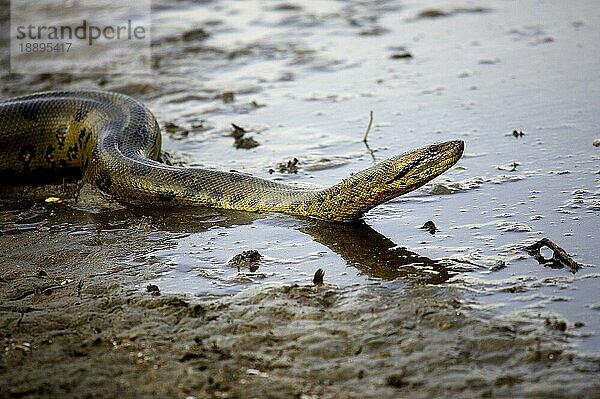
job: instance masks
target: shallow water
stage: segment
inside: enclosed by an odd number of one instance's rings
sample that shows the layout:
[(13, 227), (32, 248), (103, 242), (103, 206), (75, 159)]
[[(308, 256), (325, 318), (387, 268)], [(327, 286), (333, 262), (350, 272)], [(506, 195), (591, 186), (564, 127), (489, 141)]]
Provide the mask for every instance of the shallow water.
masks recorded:
[[(60, 77), (3, 77), (3, 96), (60, 87), (97, 87), (125, 92), (144, 100), (162, 125), (171, 122), (185, 130), (165, 135), (164, 149), (188, 164), (224, 170), (232, 169), (281, 181), (328, 185), (389, 156), (436, 141), (463, 139), (467, 146), (459, 165), (423, 188), (372, 210), (359, 225), (332, 225), (280, 215), (260, 215), (212, 210), (145, 210), (125, 208), (104, 201), (98, 193), (86, 192), (80, 204), (24, 206), (5, 202), (0, 218), (0, 246), (5, 249), (30, 243), (32, 232), (77, 237), (76, 244), (97, 240), (119, 240), (131, 246), (131, 254), (114, 260), (116, 265), (148, 268), (147, 282), (157, 284), (163, 292), (230, 294), (264, 282), (307, 283), (318, 268), (325, 269), (325, 281), (343, 287), (381, 285), (393, 290), (412, 284), (441, 284), (464, 288), (465, 302), (503, 314), (522, 313), (533, 318), (552, 316), (586, 324), (570, 334), (585, 352), (600, 352), (599, 283), (600, 150), (591, 144), (599, 136), (600, 56), (597, 51), (600, 9), (594, 1), (560, 2), (467, 2), (458, 9), (455, 2), (380, 1), (375, 3), (323, 1), (290, 3), (249, 2), (154, 3), (155, 76)], [(585, 267), (575, 273), (541, 266), (521, 249), (544, 236), (553, 239)], [(228, 260), (246, 249), (256, 249), (264, 256), (256, 272), (229, 267)], [(234, 149), (229, 124), (242, 125), (261, 145), (249, 150)], [(3, 251), (3, 262), (39, 262), (43, 260), (9, 251)], [(296, 157), (300, 161), (298, 174), (279, 173), (278, 165)], [(177, 35), (202, 27), (208, 35), (204, 39), (184, 40)], [(375, 123), (367, 148), (361, 141), (372, 109)], [(432, 219), (439, 229), (434, 236), (418, 227)], [(59, 239), (49, 253), (61, 253), (67, 244)], [(447, 14), (433, 18), (420, 12), (435, 9)], [(222, 101), (225, 92), (234, 92), (234, 102)], [(495, 272), (489, 271), (501, 260), (507, 267)], [(523, 137), (513, 137), (513, 130), (524, 131)], [(431, 194), (445, 188), (450, 195)]]

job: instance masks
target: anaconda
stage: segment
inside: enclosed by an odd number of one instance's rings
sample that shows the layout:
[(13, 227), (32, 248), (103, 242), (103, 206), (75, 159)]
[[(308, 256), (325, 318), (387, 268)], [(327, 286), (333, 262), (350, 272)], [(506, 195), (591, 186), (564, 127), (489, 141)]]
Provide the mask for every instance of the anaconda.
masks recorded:
[(155, 117), (144, 105), (132, 97), (112, 92), (87, 90), (83, 91), (54, 91), (7, 99), (0, 102), (0, 178), (3, 185), (43, 184), (67, 177), (83, 179), (104, 192), (120, 199), (155, 204), (199, 205), (248, 211), (278, 212), (335, 221), (345, 221), (359, 218), (370, 209), (393, 198), (416, 189), (447, 170), (459, 160), (465, 144), (458, 140), (434, 144), (396, 156), (350, 176), (337, 184), (323, 189), (306, 189), (238, 173), (168, 165), (159, 161), (161, 146), (161, 132)]

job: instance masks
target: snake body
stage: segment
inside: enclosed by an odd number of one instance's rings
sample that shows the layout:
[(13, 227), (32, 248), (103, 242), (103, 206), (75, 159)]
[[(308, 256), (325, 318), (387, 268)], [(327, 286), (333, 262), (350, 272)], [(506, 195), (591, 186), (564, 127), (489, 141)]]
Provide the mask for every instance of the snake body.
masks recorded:
[(5, 185), (42, 184), (65, 177), (83, 179), (104, 192), (122, 199), (155, 204), (199, 205), (248, 211), (271, 211), (335, 221), (345, 221), (359, 218), (367, 211), (375, 206), (419, 187), (447, 170), (461, 158), (464, 144), (461, 140), (434, 144), (390, 158), (374, 166), (352, 175), (333, 186), (322, 189), (304, 189), (239, 173), (173, 166), (159, 162), (161, 146), (161, 135), (159, 126), (151, 112), (137, 100), (122, 94), (91, 90), (87, 91), (56, 91), (39, 93), (0, 101), (0, 182)]

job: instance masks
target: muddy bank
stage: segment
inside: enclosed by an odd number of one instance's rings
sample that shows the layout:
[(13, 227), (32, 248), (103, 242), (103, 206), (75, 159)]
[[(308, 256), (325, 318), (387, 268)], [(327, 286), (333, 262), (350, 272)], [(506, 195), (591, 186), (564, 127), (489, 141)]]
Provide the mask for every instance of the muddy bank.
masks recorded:
[[(367, 283), (338, 285), (328, 282), (333, 270), (325, 265), (325, 285), (313, 286), (311, 266), (300, 263), (305, 275), (289, 283), (269, 282), (270, 269), (276, 270), (276, 279), (284, 279), (289, 265), (284, 258), (259, 259), (255, 273), (244, 267), (223, 265), (231, 276), (210, 276), (210, 264), (197, 262), (193, 279), (185, 283), (198, 287), (207, 277), (220, 284), (212, 291), (233, 291), (234, 295), (173, 293), (159, 278), (174, 268), (155, 254), (175, 248), (190, 234), (213, 230), (220, 233), (252, 227), (255, 222), (272, 223), (279, 218), (216, 210), (170, 212), (122, 207), (85, 188), (79, 201), (43, 205), (35, 203), (25, 210), (10, 204), (4, 204), (0, 251), (0, 397), (113, 397), (119, 395), (142, 397), (248, 397), (299, 398), (476, 396), (489, 397), (594, 397), (599, 388), (600, 356), (583, 352), (576, 342), (586, 338), (585, 322), (534, 309), (505, 317), (474, 300), (471, 292), (452, 280), (462, 275), (458, 266), (436, 261), (401, 248), (364, 223), (331, 225), (305, 222), (295, 227), (336, 251), (344, 260), (362, 272)], [(526, 295), (532, 282), (523, 282), (505, 295)], [(347, 246), (336, 246), (341, 239)], [(12, 250), (18, 241), (19, 251)]]
[(76, 279), (69, 278), (59, 266), (45, 269), (44, 274), (30, 275), (18, 269), (3, 270), (1, 306), (2, 355), (0, 359), (0, 397), (109, 397), (122, 396), (149, 397), (268, 397), (272, 398), (411, 397), (594, 397), (599, 390), (600, 358), (581, 354), (569, 344), (569, 333), (576, 327), (538, 319), (499, 318), (465, 304), (459, 288), (416, 285), (402, 289), (373, 286), (342, 290), (333, 286), (260, 285), (226, 297), (198, 297), (148, 294), (139, 278), (121, 273), (83, 271)]

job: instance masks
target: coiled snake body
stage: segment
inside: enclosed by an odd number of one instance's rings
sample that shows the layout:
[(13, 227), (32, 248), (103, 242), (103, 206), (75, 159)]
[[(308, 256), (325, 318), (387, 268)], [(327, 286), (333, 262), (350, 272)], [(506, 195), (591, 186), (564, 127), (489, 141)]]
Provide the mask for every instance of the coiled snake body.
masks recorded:
[(354, 220), (375, 206), (419, 187), (447, 170), (460, 159), (463, 149), (463, 141), (452, 141), (430, 145), (389, 159), (355, 174), (333, 186), (319, 190), (305, 189), (237, 173), (171, 166), (158, 161), (161, 147), (161, 135), (159, 127), (152, 113), (138, 101), (122, 94), (100, 91), (52, 91), (3, 100), (0, 104), (0, 183), (6, 185), (41, 184), (64, 177), (82, 178), (104, 192), (123, 199), (156, 204), (200, 205), (249, 211), (272, 211), (336, 221)]

